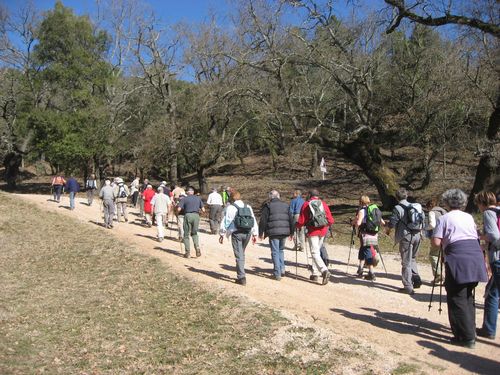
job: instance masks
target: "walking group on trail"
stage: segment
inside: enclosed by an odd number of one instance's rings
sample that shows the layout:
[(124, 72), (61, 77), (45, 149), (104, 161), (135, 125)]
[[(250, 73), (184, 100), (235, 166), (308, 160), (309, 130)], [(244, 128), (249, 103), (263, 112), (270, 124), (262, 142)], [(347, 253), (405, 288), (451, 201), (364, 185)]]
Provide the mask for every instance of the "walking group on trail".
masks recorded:
[[(379, 208), (366, 194), (359, 197), (359, 207), (350, 223), (352, 230), (348, 264), (349, 268), (351, 251), (355, 236), (359, 240), (357, 276), (372, 282), (376, 280), (375, 269), (381, 260), (385, 270), (378, 237), (381, 232), (389, 235), (394, 228), (394, 242), (398, 244), (401, 258), (401, 292), (413, 296), (422, 284), (416, 260), (424, 236), (430, 239), (429, 257), (433, 276), (430, 309), (435, 287), (446, 290), (449, 321), (453, 336), (450, 343), (472, 349), (477, 336), (495, 339), (500, 295), (500, 216), (499, 197), (491, 192), (481, 192), (475, 196), (475, 202), (483, 215), (483, 231), (478, 230), (473, 217), (463, 211), (468, 197), (459, 189), (449, 189), (440, 197), (429, 200), (424, 207), (409, 197), (403, 187), (396, 192), (397, 203), (385, 221)], [(261, 207), (258, 221), (253, 209), (236, 188), (213, 188), (208, 196), (210, 235), (219, 235), (219, 243), (223, 245), (225, 237), (230, 241), (236, 264), (236, 283), (243, 286), (247, 284), (245, 269), (245, 252), (250, 242), (268, 239), (273, 267), (273, 278), (277, 281), (292, 274), (285, 268), (285, 247), (287, 239), (293, 241), (295, 253), (305, 253), (311, 281), (325, 285), (333, 280), (329, 267), (329, 259), (324, 240), (335, 222), (329, 206), (321, 197), (318, 190), (311, 188), (305, 200), (300, 190), (295, 190), (289, 204), (283, 200), (279, 191), (274, 189), (269, 192), (267, 201)], [(197, 257), (202, 256), (199, 236), (200, 214), (205, 212), (204, 202), (191, 185), (184, 189), (177, 184), (170, 189), (165, 180), (156, 188), (145, 178), (142, 184), (137, 176), (128, 188), (122, 178), (106, 179), (101, 189), (93, 174), (85, 183), (88, 205), (92, 205), (95, 191), (99, 190), (105, 228), (112, 229), (115, 222), (128, 222), (127, 206), (138, 207), (143, 225), (150, 227), (155, 223), (158, 242), (164, 241), (166, 232), (176, 225), (184, 258), (191, 258), (191, 240)], [(81, 188), (75, 178), (64, 179), (61, 174), (52, 178), (53, 200), (59, 203), (64, 190), (70, 194), (70, 210), (75, 210), (75, 196)], [(479, 282), (487, 282), (483, 324), (476, 330), (474, 291)], [(485, 244), (484, 252), (479, 243), (482, 239)], [(296, 255), (296, 276), (298, 260)]]

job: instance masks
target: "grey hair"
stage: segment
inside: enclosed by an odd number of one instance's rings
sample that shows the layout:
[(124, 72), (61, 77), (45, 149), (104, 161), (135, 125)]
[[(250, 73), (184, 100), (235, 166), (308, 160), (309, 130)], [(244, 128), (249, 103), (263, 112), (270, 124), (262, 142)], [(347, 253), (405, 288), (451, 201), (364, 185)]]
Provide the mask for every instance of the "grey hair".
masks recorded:
[(398, 201), (402, 200), (407, 199), (408, 195), (408, 194), (406, 190), (407, 189), (401, 188), (397, 190), (395, 194)]
[(280, 193), (276, 190), (274, 189), (270, 191), (269, 196), (270, 199), (275, 199), (275, 198), (279, 199), (280, 197)]
[(460, 209), (464, 207), (465, 207), (467, 200), (467, 196), (462, 190), (458, 189), (450, 189), (446, 191), (445, 191), (442, 196), (441, 198), (444, 204), (448, 206), (451, 209)]
[(162, 186), (159, 186), (157, 190), (158, 190), (159, 193), (163, 193), (164, 190)]

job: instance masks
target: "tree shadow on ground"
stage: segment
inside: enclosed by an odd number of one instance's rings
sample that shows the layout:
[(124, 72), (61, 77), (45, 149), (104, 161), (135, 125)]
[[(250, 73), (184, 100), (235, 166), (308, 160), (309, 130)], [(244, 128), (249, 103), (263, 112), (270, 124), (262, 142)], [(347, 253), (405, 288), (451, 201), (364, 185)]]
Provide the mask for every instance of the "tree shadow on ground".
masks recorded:
[(51, 183), (18, 183), (15, 190), (9, 189), (8, 184), (0, 184), (0, 190), (13, 193), (22, 194), (51, 194)]
[(424, 340), (420, 340), (416, 342), (423, 347), (430, 349), (429, 355), (433, 356), (452, 363), (458, 364), (460, 368), (475, 374), (493, 375), (499, 373), (500, 366), (500, 362), (492, 360), (493, 359), (478, 356), (468, 352), (449, 350), (440, 345), (439, 345), (434, 342)]

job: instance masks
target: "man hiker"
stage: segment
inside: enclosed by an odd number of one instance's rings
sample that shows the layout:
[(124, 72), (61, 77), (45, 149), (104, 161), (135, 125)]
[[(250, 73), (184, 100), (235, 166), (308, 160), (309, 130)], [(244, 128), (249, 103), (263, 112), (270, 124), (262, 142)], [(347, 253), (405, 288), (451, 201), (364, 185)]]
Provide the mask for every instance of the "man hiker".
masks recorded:
[(214, 187), (208, 197), (207, 202), (210, 208), (209, 215), (211, 233), (216, 234), (220, 226), (222, 211), (223, 204), (222, 197), (217, 191), (217, 188)]
[(164, 189), (161, 185), (158, 189), (158, 193), (154, 195), (151, 201), (152, 208), (156, 218), (158, 239), (159, 242), (162, 242), (164, 238), (164, 219), (169, 209), (171, 202), (169, 197), (164, 193)]
[(233, 203), (226, 207), (224, 217), (221, 222), (220, 227), (220, 232), (219, 243), (223, 244), (224, 236), (231, 237), (231, 242), (236, 261), (236, 268), (237, 276), (236, 283), (240, 285), (246, 285), (245, 262), (245, 250), (251, 238), (254, 244), (258, 233), (258, 228), (252, 208), (241, 200), (241, 194), (237, 191), (233, 191), (232, 194)]
[(53, 178), (52, 182), (53, 194), (54, 201), (58, 202), (59, 203), (63, 188), (65, 186), (66, 182), (66, 181), (62, 175), (58, 175)]
[(95, 177), (95, 174), (91, 174), (89, 178), (86, 180), (85, 187), (87, 196), (88, 206), (91, 206), (93, 202), (94, 195), (97, 188), (97, 181)]
[(230, 203), (231, 187), (227, 187), (225, 190), (223, 186), (221, 186), (221, 194), (224, 207), (225, 206), (226, 206)]
[(132, 182), (130, 186), (130, 193), (132, 198), (131, 199), (131, 203), (134, 208), (136, 207), (139, 194), (140, 184), (140, 180), (138, 176), (136, 176), (134, 180)]
[[(299, 217), (301, 208), (304, 203), (304, 199), (302, 198), (302, 194), (301, 190), (296, 189), (293, 193), (293, 197), (290, 203), (289, 209), (294, 219), (294, 227), (297, 222)], [(304, 249), (305, 239), (305, 230), (303, 226), (302, 228), (294, 233), (294, 241), (296, 248), (296, 250), (300, 251)]]
[(176, 219), (178, 230), (178, 238), (179, 242), (182, 242), (184, 237), (184, 211), (183, 209), (179, 210), (177, 209), (180, 202), (187, 196), (185, 193), (181, 193), (176, 207), (174, 202), (173, 205), (172, 203), (174, 214), (176, 215)]
[(75, 208), (75, 199), (76, 195), (80, 190), (80, 185), (74, 177), (71, 177), (67, 180), (66, 185), (66, 189), (69, 193), (70, 206), (70, 210), (74, 210)]
[(113, 188), (111, 186), (111, 181), (107, 178), (104, 185), (101, 189), (98, 196), (102, 199), (104, 215), (104, 221), (105, 227), (109, 229), (113, 227), (114, 205), (114, 199), (115, 197)]
[(425, 215), (420, 204), (416, 203), (409, 203), (406, 189), (400, 188), (396, 193), (396, 197), (399, 202), (394, 208), (390, 217), (386, 231), (388, 236), (393, 228), (395, 228), (394, 241), (399, 244), (399, 250), (401, 257), (402, 271), (401, 269), (403, 287), (398, 291), (412, 295), (415, 293), (414, 289), (420, 288), (422, 283), (418, 271), (416, 259), (421, 240), (421, 232), (423, 228), (425, 219)]
[(177, 208), (179, 213), (182, 209), (184, 212), (184, 223), (183, 227), (184, 235), (183, 239), (184, 241), (185, 251), (184, 258), (190, 258), (190, 236), (192, 237), (194, 246), (196, 253), (196, 257), (202, 256), (199, 244), (198, 234), (198, 230), (200, 218), (199, 211), (205, 212), (203, 203), (200, 197), (194, 194), (194, 187), (189, 187), (187, 191), (187, 196), (180, 201)]
[(179, 201), (181, 194), (186, 195), (186, 194), (185, 190), (181, 187), (180, 187), (178, 183), (175, 183), (174, 185), (174, 189), (172, 190), (173, 200), (174, 198), (174, 203), (176, 203)]
[(285, 268), (284, 249), (287, 237), (292, 235), (294, 228), (294, 219), (287, 203), (283, 202), (280, 198), (280, 193), (276, 190), (272, 190), (269, 194), (269, 202), (265, 203), (261, 211), (261, 215), (259, 223), (259, 239), (263, 239), (269, 236), (269, 240), (271, 251), (271, 255), (274, 267), (274, 278), (278, 281), (285, 276)]
[(142, 184), (139, 189), (138, 196), (139, 205), (140, 215), (141, 218), (145, 219), (144, 204), (143, 194), (149, 184), (149, 180), (148, 179), (144, 179)]
[(327, 267), (321, 257), (320, 250), (322, 246), (329, 227), (334, 224), (334, 220), (327, 204), (320, 199), (318, 190), (314, 189), (309, 192), (309, 199), (303, 204), (296, 226), (297, 230), (305, 226), (307, 230), (307, 239), (311, 253), (312, 261), (312, 274), (309, 279), (316, 282), (320, 273), (322, 277), (322, 284), (325, 285), (329, 282), (330, 274)]
[(116, 180), (116, 184), (114, 188), (115, 200), (115, 204), (117, 212), (117, 221), (120, 222), (123, 215), (125, 222), (128, 222), (127, 209), (127, 201), (130, 194), (128, 187), (124, 182), (122, 178), (118, 177)]
[(152, 215), (151, 201), (153, 198), (155, 194), (151, 184), (148, 184), (142, 194), (142, 198), (144, 203), (144, 207), (145, 221), (147, 226), (150, 227), (152, 226), (152, 220), (151, 213)]

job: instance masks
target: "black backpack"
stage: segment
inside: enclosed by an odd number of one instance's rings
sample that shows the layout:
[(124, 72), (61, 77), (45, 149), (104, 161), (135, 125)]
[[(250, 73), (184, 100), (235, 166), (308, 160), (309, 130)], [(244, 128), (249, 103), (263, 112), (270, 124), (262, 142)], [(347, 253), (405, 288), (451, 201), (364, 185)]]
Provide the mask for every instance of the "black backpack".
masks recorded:
[(234, 223), (236, 228), (238, 232), (249, 233), (252, 229), (254, 225), (254, 220), (251, 209), (245, 204), (242, 208), (238, 206), (233, 203), (232, 205), (237, 208), (237, 212), (234, 219)]
[(127, 195), (124, 184), (119, 184), (118, 187), (119, 185), (118, 192), (118, 197), (121, 198), (126, 198), (127, 196)]

